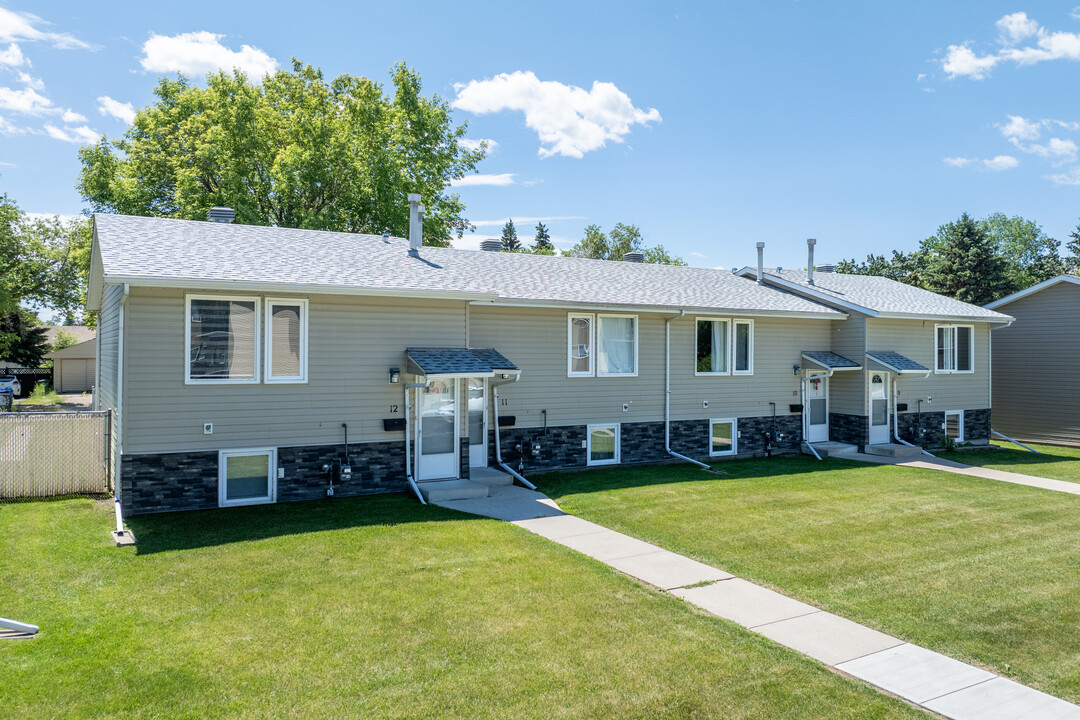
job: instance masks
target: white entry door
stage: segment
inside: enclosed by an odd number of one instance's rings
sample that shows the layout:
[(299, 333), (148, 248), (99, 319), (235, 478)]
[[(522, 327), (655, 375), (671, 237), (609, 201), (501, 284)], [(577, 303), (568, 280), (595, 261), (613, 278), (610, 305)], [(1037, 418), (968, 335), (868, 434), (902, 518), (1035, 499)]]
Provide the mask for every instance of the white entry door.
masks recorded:
[(869, 378), (870, 424), (870, 444), (886, 444), (890, 442), (889, 435), (889, 427), (888, 374), (879, 372), (872, 372)]
[(488, 464), (487, 433), (487, 411), (487, 380), (483, 378), (468, 378), (467, 385), (468, 431), (469, 439), (470, 468), (486, 468)]
[(829, 440), (828, 417), (828, 378), (821, 376), (811, 376), (806, 379), (806, 411), (807, 432), (806, 437), (809, 442), (825, 442)]
[(457, 380), (435, 379), (418, 391), (417, 456), (417, 480), (455, 478), (459, 477), (457, 414), (458, 396)]

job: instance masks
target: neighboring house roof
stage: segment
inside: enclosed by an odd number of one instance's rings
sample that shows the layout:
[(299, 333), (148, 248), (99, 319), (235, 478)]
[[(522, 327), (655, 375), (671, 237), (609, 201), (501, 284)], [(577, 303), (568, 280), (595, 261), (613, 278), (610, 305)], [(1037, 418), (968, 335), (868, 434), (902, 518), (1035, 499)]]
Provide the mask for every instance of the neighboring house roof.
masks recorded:
[(824, 304), (774, 287), (760, 286), (723, 270), (429, 247), (420, 248), (419, 257), (408, 256), (406, 240), (359, 234), (100, 214), (94, 216), (95, 250), (88, 306), (98, 308), (103, 282), (195, 289), (360, 294), (464, 299), (530, 305), (622, 307), (719, 312), (754, 315), (796, 315), (843, 319), (846, 314)]
[(1058, 284), (1065, 283), (1080, 285), (1080, 277), (1072, 275), (1062, 275), (1049, 279), (990, 303), (984, 307), (988, 309), (993, 309), (1010, 303)]
[(886, 368), (899, 374), (929, 372), (928, 368), (894, 351), (868, 351), (866, 354), (868, 359)]
[[(883, 277), (876, 276), (815, 272), (813, 286), (807, 282), (807, 273), (801, 270), (765, 269), (765, 276), (768, 283), (826, 302), (875, 317), (908, 317), (932, 319), (962, 319), (1005, 323), (1013, 320), (1009, 316)], [(756, 268), (744, 267), (737, 272), (744, 277), (756, 277)]]
[(825, 369), (838, 370), (860, 370), (862, 366), (857, 362), (830, 351), (802, 351), (801, 356)]
[(61, 359), (92, 359), (96, 357), (96, 339), (92, 339), (58, 350), (45, 354), (44, 357), (56, 360)]
[(416, 366), (416, 374), (427, 376), (472, 376), (491, 375), (498, 371), (512, 371), (517, 372), (518, 368), (506, 358), (494, 349), (475, 349), (444, 347), (412, 347), (405, 350), (411, 363)]
[(54, 343), (59, 332), (62, 330), (74, 336), (77, 343), (81, 343), (94, 338), (96, 335), (96, 329), (91, 327), (77, 325), (59, 326), (51, 325), (46, 327), (46, 337), (50, 345)]

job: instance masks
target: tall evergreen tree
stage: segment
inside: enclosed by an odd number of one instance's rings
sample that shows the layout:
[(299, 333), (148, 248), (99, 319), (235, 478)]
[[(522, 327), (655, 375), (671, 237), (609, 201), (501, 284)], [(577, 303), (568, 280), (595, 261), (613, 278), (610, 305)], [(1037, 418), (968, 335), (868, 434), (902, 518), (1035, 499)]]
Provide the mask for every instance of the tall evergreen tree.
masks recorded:
[(553, 246), (551, 242), (549, 233), (547, 228), (543, 222), (539, 222), (536, 226), (536, 233), (533, 245), (533, 250), (543, 250), (541, 251), (553, 250)]
[(39, 325), (35, 316), (27, 310), (20, 309), (0, 314), (0, 358), (11, 364), (26, 367), (37, 367), (41, 365), (45, 353), (49, 352), (49, 345), (44, 326)]
[(1066, 271), (1071, 274), (1080, 275), (1080, 223), (1069, 235), (1070, 239), (1066, 244), (1066, 248), (1069, 254), (1064, 260)]
[(983, 226), (964, 212), (957, 221), (941, 226), (936, 235), (923, 241), (923, 248), (931, 251), (929, 264), (925, 274), (927, 289), (976, 305), (983, 305), (1001, 296), (1008, 283), (1005, 263)]
[(507, 252), (513, 252), (521, 249), (521, 244), (518, 238), (515, 226), (511, 217), (505, 224), (502, 231), (501, 241), (503, 246), (503, 250)]

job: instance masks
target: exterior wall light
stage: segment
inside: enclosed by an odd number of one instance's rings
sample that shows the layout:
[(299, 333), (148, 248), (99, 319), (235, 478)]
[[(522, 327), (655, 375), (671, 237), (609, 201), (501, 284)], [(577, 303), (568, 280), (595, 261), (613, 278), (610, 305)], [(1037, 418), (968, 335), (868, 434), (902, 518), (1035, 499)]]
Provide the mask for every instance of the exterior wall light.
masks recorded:
[(389, 384), (398, 384), (400, 381), (400, 369), (395, 367), (389, 369)]

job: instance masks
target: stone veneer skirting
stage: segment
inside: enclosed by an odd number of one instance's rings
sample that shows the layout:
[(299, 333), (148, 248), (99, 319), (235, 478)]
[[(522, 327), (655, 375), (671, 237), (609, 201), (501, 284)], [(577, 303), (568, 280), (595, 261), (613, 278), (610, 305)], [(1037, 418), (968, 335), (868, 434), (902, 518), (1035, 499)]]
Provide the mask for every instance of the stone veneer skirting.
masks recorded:
[[(939, 435), (943, 434), (942, 427), (945, 421), (945, 411), (925, 411), (921, 413), (908, 411), (897, 414), (899, 434), (902, 439), (913, 444), (930, 447), (939, 446)], [(829, 418), (830, 440), (857, 445), (861, 448), (869, 442), (869, 424), (867, 416), (832, 413)], [(990, 440), (990, 409), (964, 410), (964, 441), (981, 443)], [(892, 429), (893, 419), (890, 414), (890, 441), (892, 441)]]
[[(124, 513), (135, 514), (214, 508), (218, 507), (218, 452), (201, 452), (122, 456), (120, 494)], [(513, 468), (523, 466), (525, 472), (586, 467), (586, 425), (541, 428), (502, 428), (502, 459)], [(404, 441), (349, 444), (349, 456), (353, 476), (343, 482), (335, 478), (335, 497), (408, 491), (404, 465)], [(278, 467), (284, 471), (284, 478), (277, 480), (277, 501), (282, 502), (325, 498), (329, 481), (322, 467), (344, 456), (344, 444), (319, 446), (281, 447), (277, 450)], [(770, 450), (775, 453), (798, 452), (801, 441), (801, 415), (737, 418), (737, 457), (762, 456), (766, 451), (766, 433), (776, 432)], [(664, 422), (622, 422), (620, 433), (621, 464), (637, 464), (672, 460), (664, 448)], [(671, 422), (671, 446), (674, 451), (693, 458), (709, 459), (708, 419)], [(460, 440), (461, 477), (468, 477), (469, 449), (467, 437)], [(489, 433), (489, 462), (495, 463), (494, 430)], [(540, 443), (539, 454), (532, 455), (533, 443)]]

